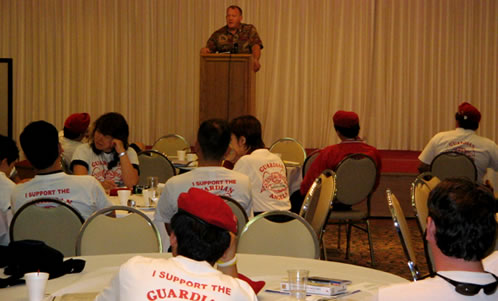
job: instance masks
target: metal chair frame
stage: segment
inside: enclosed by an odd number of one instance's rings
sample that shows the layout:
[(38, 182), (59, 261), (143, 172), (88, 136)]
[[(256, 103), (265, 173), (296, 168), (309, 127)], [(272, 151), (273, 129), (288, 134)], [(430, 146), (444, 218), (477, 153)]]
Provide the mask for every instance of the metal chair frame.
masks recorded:
[(158, 144), (161, 140), (169, 138), (175, 138), (180, 140), (183, 141), (186, 146), (183, 150), (187, 150), (186, 151), (190, 150), (190, 145), (188, 141), (182, 136), (177, 134), (169, 134), (161, 137), (153, 143), (152, 149), (158, 151), (162, 153), (166, 156), (175, 156), (178, 154), (174, 153), (175, 154), (172, 153), (168, 154), (162, 151), (158, 148)]
[[(140, 157), (141, 155), (145, 155), (152, 156), (150, 155), (158, 156), (166, 160), (166, 161), (170, 168), (172, 172), (172, 176), (171, 177), (176, 175), (176, 169), (173, 164), (168, 158), (167, 156), (160, 152), (155, 150), (144, 150), (140, 152), (139, 151), (138, 156), (140, 162)], [(143, 168), (142, 168), (140, 172), (139, 183), (141, 185), (146, 185), (147, 177), (151, 175), (149, 174), (145, 174)], [(170, 177), (166, 179), (161, 179), (160, 177), (159, 181), (162, 183), (165, 183)], [(139, 166), (143, 167), (141, 164)]]
[(318, 156), (319, 155), (321, 150), (319, 149), (318, 149), (314, 151), (309, 155), (307, 156), (303, 164), (302, 169), (302, 176), (304, 180), (304, 178), (307, 172), (311, 166), (313, 162)]
[[(461, 170), (456, 169), (455, 166), (456, 160), (462, 159), (462, 162), (466, 162), (469, 167), (473, 169), (471, 172), (473, 175), (469, 179), (476, 182), (478, 173), (477, 174), (477, 169), (474, 162), (471, 158), (464, 154), (459, 152), (453, 151), (448, 152), (444, 152), (437, 155), (432, 161), (430, 165), (430, 170), (433, 175), (438, 177), (441, 181), (449, 177), (454, 177), (463, 176), (468, 178), (467, 176), (458, 174)], [(441, 160), (450, 159), (448, 158), (452, 159), (451, 166), (451, 174), (448, 174), (447, 172), (439, 170), (439, 166)]]
[[(300, 142), (293, 138), (288, 137), (284, 137), (284, 138), (279, 139), (273, 143), (272, 144), (269, 148), (269, 151), (272, 152), (279, 144), (284, 143), (291, 142), (295, 144), (301, 150), (302, 154), (302, 158), (299, 158), (299, 164), (302, 165), (306, 158), (306, 152), (304, 148)], [(285, 156), (286, 155), (282, 154), (282, 160), (286, 160)]]
[(249, 219), (246, 212), (239, 202), (227, 196), (219, 196), (231, 207), (232, 211), (237, 218), (237, 235), (238, 237), (241, 233), (244, 227), (247, 223)]

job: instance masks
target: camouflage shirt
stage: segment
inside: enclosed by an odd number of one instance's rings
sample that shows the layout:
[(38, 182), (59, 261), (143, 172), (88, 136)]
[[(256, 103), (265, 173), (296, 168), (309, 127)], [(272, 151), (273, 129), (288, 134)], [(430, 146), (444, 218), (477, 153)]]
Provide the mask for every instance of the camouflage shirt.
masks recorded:
[(240, 27), (235, 34), (230, 33), (227, 25), (214, 32), (209, 39), (206, 46), (212, 53), (219, 52), (229, 52), (234, 49), (234, 44), (238, 45), (238, 49), (237, 53), (252, 53), (252, 46), (256, 45), (260, 45), (261, 50), (264, 47), (254, 25), (241, 23)]

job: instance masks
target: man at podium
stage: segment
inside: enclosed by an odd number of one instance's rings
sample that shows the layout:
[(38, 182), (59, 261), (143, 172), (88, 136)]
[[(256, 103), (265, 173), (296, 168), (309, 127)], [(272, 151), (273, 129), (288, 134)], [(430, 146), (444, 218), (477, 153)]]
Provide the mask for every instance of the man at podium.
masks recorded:
[(250, 24), (241, 23), (242, 19), (242, 10), (239, 6), (233, 5), (227, 8), (226, 20), (227, 24), (213, 33), (207, 42), (206, 47), (201, 49), (201, 54), (216, 53), (251, 53), (253, 56), (253, 63), (254, 71), (257, 72), (260, 68), (260, 64), (259, 60), (263, 46), (262, 42), (254, 26)]

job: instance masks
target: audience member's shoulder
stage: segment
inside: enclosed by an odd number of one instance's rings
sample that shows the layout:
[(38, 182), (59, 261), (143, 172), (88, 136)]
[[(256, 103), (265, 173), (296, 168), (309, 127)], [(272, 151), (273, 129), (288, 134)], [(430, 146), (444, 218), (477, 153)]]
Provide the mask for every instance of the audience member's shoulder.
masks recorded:
[(90, 144), (86, 143), (81, 143), (83, 144), (78, 145), (75, 150), (75, 154), (76, 152), (81, 153), (85, 153), (92, 152), (92, 150)]

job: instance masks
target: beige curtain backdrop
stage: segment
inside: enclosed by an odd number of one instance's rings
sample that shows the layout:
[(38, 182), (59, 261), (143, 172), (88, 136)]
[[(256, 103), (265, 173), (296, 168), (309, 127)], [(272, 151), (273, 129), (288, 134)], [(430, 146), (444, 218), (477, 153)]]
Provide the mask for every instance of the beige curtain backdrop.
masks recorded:
[(498, 84), (498, 0), (249, 0), (245, 1), (165, 0), (0, 0), (0, 57), (14, 58), (14, 133), (16, 138), (28, 122), (44, 118), (61, 129), (65, 117), (74, 112), (89, 111), (93, 120), (106, 111), (120, 111), (129, 121), (132, 139), (151, 144), (163, 134), (176, 133), (185, 136), (193, 145), (198, 124), (199, 72), (199, 51), (211, 33), (225, 24), (225, 8), (231, 4), (239, 4), (244, 10), (244, 21), (255, 25), (263, 41), (262, 68), (257, 74), (257, 116), (263, 123), (265, 142), (269, 144), (280, 137), (288, 136), (296, 138), (309, 148), (321, 147), (338, 141), (332, 128), (331, 116), (340, 109), (357, 111), (360, 116), (363, 136), (372, 144), (382, 149), (420, 150), (436, 132), (454, 128), (454, 113), (458, 104), (465, 100), (474, 104), (484, 113), (479, 134), (497, 140)]

